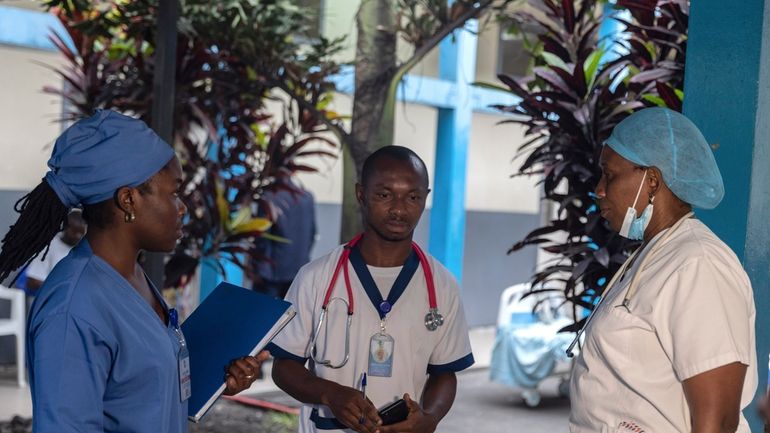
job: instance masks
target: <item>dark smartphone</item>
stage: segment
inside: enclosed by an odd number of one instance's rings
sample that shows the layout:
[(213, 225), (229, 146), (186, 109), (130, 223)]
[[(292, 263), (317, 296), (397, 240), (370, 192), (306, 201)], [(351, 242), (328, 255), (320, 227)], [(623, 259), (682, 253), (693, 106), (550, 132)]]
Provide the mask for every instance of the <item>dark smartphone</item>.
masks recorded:
[(384, 424), (381, 425), (391, 425), (405, 420), (408, 415), (408, 408), (405, 401), (402, 398), (391, 403), (379, 410), (378, 414)]

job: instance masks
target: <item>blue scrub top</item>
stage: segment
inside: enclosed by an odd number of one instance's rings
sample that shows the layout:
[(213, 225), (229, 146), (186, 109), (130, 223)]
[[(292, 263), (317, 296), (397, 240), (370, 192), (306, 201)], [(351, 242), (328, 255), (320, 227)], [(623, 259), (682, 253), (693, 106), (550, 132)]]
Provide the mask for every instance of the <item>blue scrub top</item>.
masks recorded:
[[(33, 404), (33, 429), (35, 433), (104, 432), (137, 433), (185, 433), (187, 429), (187, 402), (180, 402), (177, 356), (179, 344), (173, 329), (162, 322), (152, 308), (120, 274), (102, 259), (94, 255), (85, 238), (56, 266), (39, 291), (29, 317), (27, 362), (30, 367), (30, 382)], [(167, 308), (160, 294), (153, 288), (162, 305)]]

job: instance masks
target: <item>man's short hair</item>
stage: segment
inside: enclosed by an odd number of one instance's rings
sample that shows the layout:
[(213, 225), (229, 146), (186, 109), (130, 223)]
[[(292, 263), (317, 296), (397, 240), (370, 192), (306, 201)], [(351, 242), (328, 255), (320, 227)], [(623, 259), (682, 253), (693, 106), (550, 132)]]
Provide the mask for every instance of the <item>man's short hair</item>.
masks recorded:
[(377, 162), (384, 158), (390, 158), (398, 161), (411, 162), (418, 166), (423, 173), (425, 179), (426, 187), (428, 186), (429, 180), (427, 168), (423, 160), (413, 151), (407, 147), (392, 145), (379, 148), (368, 156), (363, 165), (362, 169), (360, 182), (363, 186), (367, 185), (368, 180), (371, 176), (377, 164)]

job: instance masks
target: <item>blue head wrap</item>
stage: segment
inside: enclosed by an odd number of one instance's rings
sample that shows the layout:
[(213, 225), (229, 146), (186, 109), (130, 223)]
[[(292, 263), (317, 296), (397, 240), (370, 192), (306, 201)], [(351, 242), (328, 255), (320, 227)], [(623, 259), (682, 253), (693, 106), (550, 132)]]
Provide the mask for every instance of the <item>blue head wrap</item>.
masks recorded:
[(698, 128), (686, 117), (680, 113), (666, 108), (655, 107), (641, 110), (628, 117), (617, 125), (605, 143), (626, 160), (638, 165), (648, 167), (657, 167), (662, 173), (664, 181), (670, 190), (681, 200), (693, 206), (706, 209), (713, 209), (719, 204), (724, 195), (723, 181), (710, 146)]
[(100, 110), (90, 117), (79, 120), (71, 126), (57, 139), (48, 165), (50, 169), (44, 179), (52, 188), (65, 206), (72, 207), (97, 203), (113, 197), (116, 190), (123, 186), (135, 187), (143, 183), (163, 168), (174, 156), (174, 150), (150, 129), (144, 122), (109, 110)]

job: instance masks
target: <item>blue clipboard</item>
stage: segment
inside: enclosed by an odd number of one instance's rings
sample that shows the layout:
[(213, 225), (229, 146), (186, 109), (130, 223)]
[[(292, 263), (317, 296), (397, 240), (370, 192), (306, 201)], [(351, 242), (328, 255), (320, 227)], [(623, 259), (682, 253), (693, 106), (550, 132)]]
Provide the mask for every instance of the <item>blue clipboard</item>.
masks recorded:
[(291, 303), (231, 284), (223, 282), (205, 299), (181, 325), (190, 355), (191, 386), (192, 394), (188, 402), (188, 419), (198, 423), (226, 388), (224, 381), (225, 367), (234, 359), (247, 355), (253, 355), (261, 351), (296, 314)]

